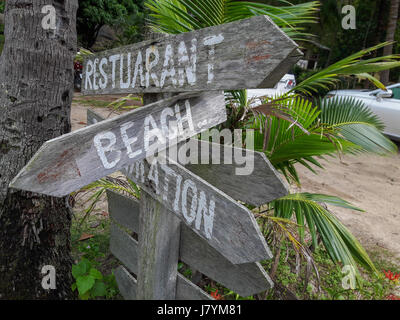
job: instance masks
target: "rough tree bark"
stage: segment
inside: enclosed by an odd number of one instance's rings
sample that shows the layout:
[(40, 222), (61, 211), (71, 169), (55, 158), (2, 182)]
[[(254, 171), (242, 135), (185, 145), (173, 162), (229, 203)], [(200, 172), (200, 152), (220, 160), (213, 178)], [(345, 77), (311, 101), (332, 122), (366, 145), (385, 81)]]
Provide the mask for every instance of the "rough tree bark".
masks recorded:
[[(394, 41), (397, 27), (399, 12), (399, 10), (400, 0), (391, 0), (390, 3), (390, 8), (387, 28), (386, 33), (386, 41), (390, 41), (390, 42)], [(380, 76), (380, 80), (383, 84), (388, 85), (389, 83), (390, 70), (384, 70), (386, 71), (382, 71)], [(384, 56), (393, 54), (393, 44), (390, 45), (386, 46), (383, 51)]]
[[(70, 256), (70, 234), (71, 212), (66, 199), (59, 199), (8, 189), (8, 184), (44, 142), (70, 131), (70, 109), (73, 93), (73, 60), (76, 53), (76, 13), (78, 6), (78, 0), (7, 0), (5, 11), (5, 44), (0, 61), (0, 247), (0, 299), (59, 299), (74, 298), (70, 288), (72, 281), (71, 272), (72, 260)], [(56, 290), (44, 290), (41, 284), (44, 276), (41, 272), (44, 265), (52, 265), (56, 271)], [(56, 30), (43, 28), (42, 20), (50, 13), (42, 13), (42, 8), (46, 5), (52, 5), (56, 10)]]

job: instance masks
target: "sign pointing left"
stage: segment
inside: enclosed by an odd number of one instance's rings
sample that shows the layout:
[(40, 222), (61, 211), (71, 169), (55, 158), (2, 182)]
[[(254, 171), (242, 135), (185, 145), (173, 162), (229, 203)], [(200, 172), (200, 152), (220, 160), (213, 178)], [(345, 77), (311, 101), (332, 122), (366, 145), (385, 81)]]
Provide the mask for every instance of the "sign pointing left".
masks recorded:
[(171, 143), (177, 143), (219, 124), (226, 120), (226, 113), (223, 93), (212, 92), (203, 95), (183, 94), (151, 104), (128, 113), (76, 131), (46, 142), (29, 162), (11, 182), (10, 187), (58, 197), (65, 196), (96, 180), (152, 155), (158, 151), (165, 149)]

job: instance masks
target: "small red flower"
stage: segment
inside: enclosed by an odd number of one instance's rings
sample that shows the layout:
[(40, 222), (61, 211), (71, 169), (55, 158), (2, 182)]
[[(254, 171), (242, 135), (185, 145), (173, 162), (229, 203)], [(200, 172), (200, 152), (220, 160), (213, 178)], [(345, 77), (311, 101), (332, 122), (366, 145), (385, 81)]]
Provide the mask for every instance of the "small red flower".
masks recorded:
[(392, 294), (388, 296), (387, 299), (388, 300), (396, 300), (400, 301), (400, 297), (396, 296)]
[(222, 300), (222, 295), (218, 294), (218, 290), (215, 290), (217, 291), (211, 293), (211, 296), (216, 300)]
[(387, 271), (383, 270), (384, 273), (386, 278), (390, 280), (390, 281), (399, 282), (400, 280), (400, 273), (395, 274), (391, 271), (389, 270)]

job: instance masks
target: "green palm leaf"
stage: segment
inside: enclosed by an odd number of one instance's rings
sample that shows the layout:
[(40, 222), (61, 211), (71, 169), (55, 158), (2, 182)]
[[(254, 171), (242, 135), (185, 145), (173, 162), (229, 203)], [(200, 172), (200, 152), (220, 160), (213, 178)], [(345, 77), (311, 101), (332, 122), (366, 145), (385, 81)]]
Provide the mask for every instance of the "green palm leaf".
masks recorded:
[(400, 67), (400, 55), (392, 55), (363, 60), (361, 60), (372, 52), (390, 44), (389, 41), (376, 46), (362, 50), (344, 59), (337, 62), (315, 74), (300, 83), (289, 92), (297, 92), (308, 95), (312, 95), (312, 92), (318, 92), (318, 89), (328, 89), (336, 84), (340, 81), (340, 77), (357, 76), (360, 78), (366, 78), (380, 88), (385, 90), (385, 86), (377, 79), (368, 73), (377, 72), (398, 67)]
[(375, 153), (382, 155), (392, 154), (397, 152), (397, 146), (381, 133), (384, 128), (383, 122), (361, 101), (351, 98), (336, 97), (329, 99), (323, 99), (318, 102), (321, 108), (321, 122), (328, 125), (332, 129), (337, 130), (342, 137), (360, 147), (365, 151)]
[(312, 36), (303, 32), (301, 25), (308, 23), (316, 23), (316, 15), (319, 5), (319, 1), (313, 1), (297, 5), (293, 5), (286, 1), (280, 1), (284, 6), (275, 6), (257, 3), (227, 0), (204, 0), (200, 1), (188, 0), (146, 0), (145, 5), (150, 11), (150, 24), (156, 32), (175, 34), (235, 21), (259, 15), (267, 15), (286, 33), (295, 40), (301, 39), (306, 40), (306, 36)]
[(320, 194), (298, 193), (289, 195), (280, 199), (273, 201), (270, 205), (274, 210), (275, 216), (287, 219), (295, 216), (300, 229), (301, 240), (304, 240), (304, 230), (306, 223), (311, 236), (314, 247), (317, 247), (317, 235), (319, 234), (324, 246), (331, 258), (335, 262), (340, 262), (344, 265), (351, 265), (357, 270), (357, 263), (366, 269), (378, 273), (376, 268), (366, 252), (358, 241), (338, 219), (328, 210), (318, 203), (321, 202), (354, 210), (363, 211), (353, 206), (346, 201), (339, 198)]
[(289, 114), (308, 134), (298, 126), (294, 126), (291, 122), (280, 119), (272, 116), (268, 122), (266, 116), (259, 116), (253, 119), (252, 125), (248, 127), (255, 129), (254, 136), (254, 150), (266, 152), (265, 153), (273, 165), (284, 174), (286, 178), (289, 182), (293, 181), (300, 185), (300, 182), (296, 171), (295, 164), (299, 163), (314, 172), (311, 165), (315, 165), (321, 168), (323, 167), (315, 157), (322, 157), (328, 155), (333, 156), (337, 153), (355, 153), (360, 151), (362, 147), (338, 135), (336, 129), (331, 126), (322, 126), (320, 119), (322, 110), (312, 104), (312, 102), (302, 98), (293, 99), (293, 98), (280, 103), (284, 106), (285, 112)]

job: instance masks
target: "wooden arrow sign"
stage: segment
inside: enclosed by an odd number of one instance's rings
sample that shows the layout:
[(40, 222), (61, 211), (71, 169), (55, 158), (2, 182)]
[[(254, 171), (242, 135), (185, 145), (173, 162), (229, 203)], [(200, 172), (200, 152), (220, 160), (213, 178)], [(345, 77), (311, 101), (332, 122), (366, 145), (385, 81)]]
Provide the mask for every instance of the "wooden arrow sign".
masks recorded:
[(128, 93), (184, 92), (191, 91), (226, 90), (253, 88), (266, 88), (274, 86), (302, 55), (297, 45), (266, 16), (258, 16), (252, 18), (171, 36), (157, 40), (143, 42), (102, 52), (88, 57), (84, 64), (82, 91), (84, 95)]
[[(263, 268), (258, 262), (240, 265), (235, 265), (228, 261), (225, 257), (210, 246), (207, 242), (197, 235), (188, 226), (183, 226), (181, 229), (179, 249), (179, 259), (188, 265), (235, 292), (244, 297), (264, 291), (272, 287), (272, 282)], [(139, 218), (140, 212), (139, 203), (133, 199), (121, 195), (112, 191), (107, 191), (108, 203), (110, 215), (118, 224), (136, 233), (139, 233)], [(110, 250), (133, 274), (138, 274), (138, 243), (124, 231), (114, 225), (111, 229)], [(200, 288), (187, 287), (185, 297), (181, 292), (183, 289), (182, 276), (178, 275), (177, 290), (178, 299), (202, 298), (199, 294)], [(131, 286), (137, 287), (131, 280)]]
[(154, 158), (151, 164), (146, 160), (141, 160), (123, 170), (123, 173), (137, 184), (152, 197), (173, 213), (196, 233), (204, 239), (215, 249), (231, 262), (235, 264), (239, 264), (258, 261), (270, 258), (272, 256), (259, 229), (253, 214), (246, 208), (230, 197), (180, 165), (168, 158), (168, 166), (165, 159), (159, 154), (158, 161)]
[[(197, 150), (195, 163), (184, 164), (178, 161), (182, 165), (190, 171), (233, 198), (257, 207), (284, 196), (288, 194), (288, 188), (286, 183), (282, 180), (277, 172), (263, 153), (200, 140), (192, 139), (188, 142), (183, 142), (166, 150), (166, 156), (174, 154), (174, 158), (178, 158), (178, 154), (184, 153), (190, 158), (190, 150)], [(104, 120), (104, 118), (88, 108), (87, 115), (87, 120), (88, 126)], [(238, 174), (239, 169), (247, 166), (252, 167), (252, 170), (244, 175)], [(204, 153), (209, 156), (202, 158)], [(189, 154), (185, 153), (188, 149)]]
[(213, 92), (197, 96), (190, 94), (184, 94), (154, 103), (125, 114), (76, 131), (46, 142), (29, 162), (11, 182), (10, 187), (58, 197), (64, 196), (103, 177), (166, 148), (171, 143), (177, 143), (225, 121), (226, 113), (224, 97), (222, 93)]

